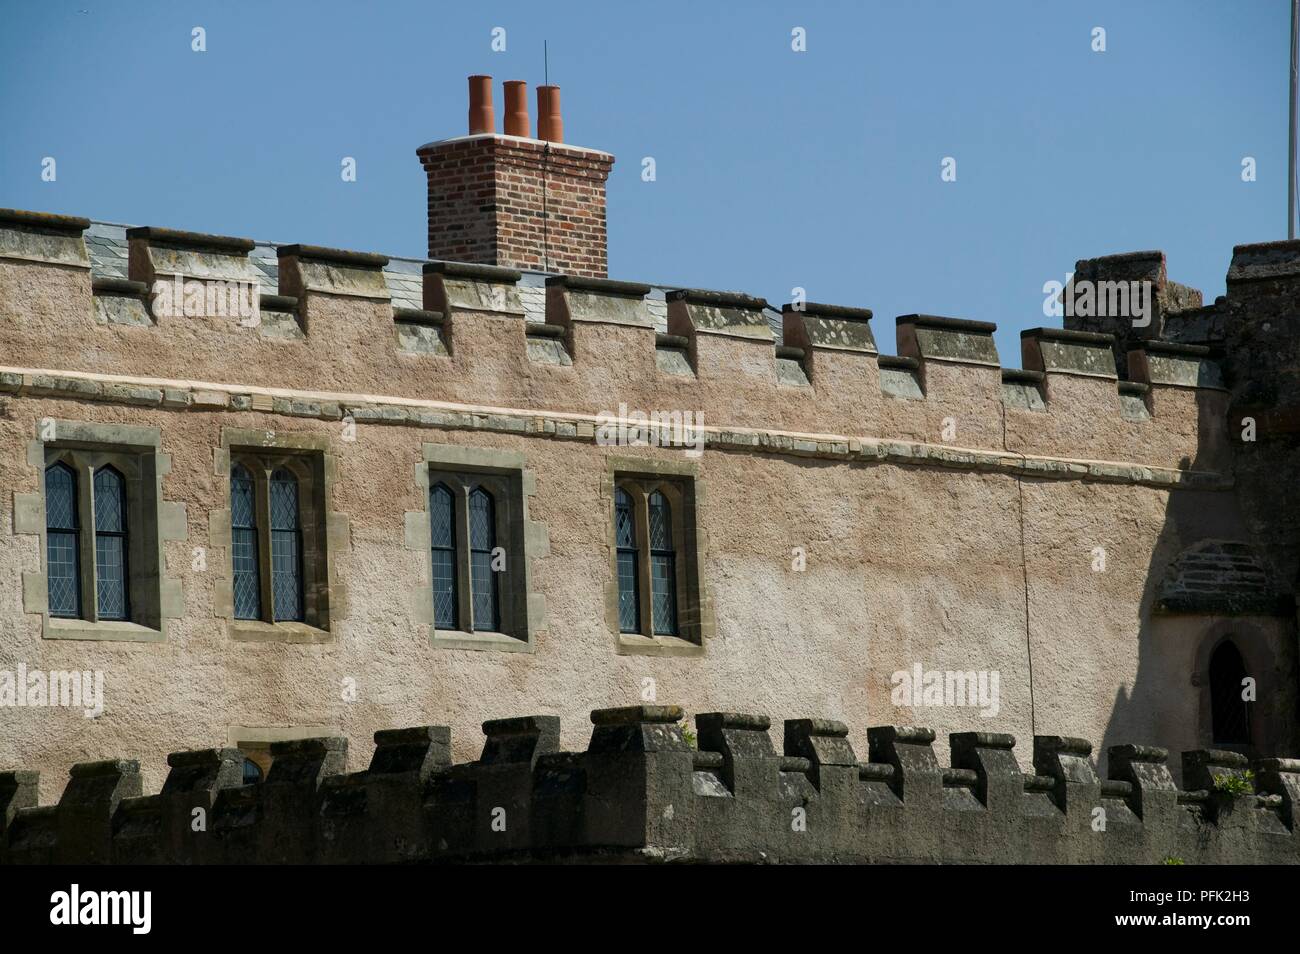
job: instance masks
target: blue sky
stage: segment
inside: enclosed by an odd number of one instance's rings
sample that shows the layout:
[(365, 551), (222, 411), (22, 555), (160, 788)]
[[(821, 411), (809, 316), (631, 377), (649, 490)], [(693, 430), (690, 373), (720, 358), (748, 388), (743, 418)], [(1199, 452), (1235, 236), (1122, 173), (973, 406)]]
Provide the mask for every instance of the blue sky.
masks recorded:
[[(920, 312), (996, 321), (1003, 365), (1019, 366), (1018, 330), (1044, 324), (1042, 283), (1064, 277), (1077, 258), (1149, 248), (1166, 250), (1173, 279), (1221, 295), (1232, 244), (1285, 238), (1288, 9), (1287, 0), (1075, 2), (652, 3), (142, 2), (0, 0), (1, 206), (85, 215), (91, 218), (420, 257), (425, 253), (425, 186), (415, 147), (465, 132), (467, 74), (492, 73), (500, 123), (500, 80), (542, 81), (542, 43), (549, 41), (551, 81), (561, 85), (567, 140), (616, 154), (609, 190), (610, 277), (674, 285), (743, 290), (780, 304), (800, 285), (814, 301), (870, 307), (882, 351), (893, 351), (895, 315)], [(342, 182), (340, 161), (356, 157), (358, 181)], [(941, 182), (941, 160), (957, 159), (957, 181)], [(641, 159), (656, 159), (657, 181), (641, 181)], [(506, 28), (506, 52), (491, 51), (491, 30)], [(806, 29), (807, 52), (790, 50), (794, 27)], [(191, 51), (193, 27), (206, 30), (207, 52)], [(1241, 162), (1256, 159), (1258, 181), (1242, 182)], [(41, 161), (57, 160), (57, 181), (41, 181)], [(1106, 29), (1106, 52), (1093, 52), (1091, 30)]]

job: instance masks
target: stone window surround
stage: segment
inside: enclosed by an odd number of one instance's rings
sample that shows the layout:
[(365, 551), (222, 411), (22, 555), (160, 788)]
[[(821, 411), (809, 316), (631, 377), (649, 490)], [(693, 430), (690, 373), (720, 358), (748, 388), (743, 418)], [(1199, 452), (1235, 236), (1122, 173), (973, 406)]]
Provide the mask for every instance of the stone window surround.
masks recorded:
[[(1276, 661), (1270, 648), (1265, 626), (1267, 619), (1207, 617), (1207, 624), (1203, 629), (1194, 654), (1190, 682), (1197, 693), (1197, 745), (1251, 755), (1277, 750), (1280, 740), (1265, 737), (1270, 722), (1268, 708), (1260, 703), (1272, 699), (1280, 690), (1276, 680)], [(1239, 652), (1248, 675), (1255, 679), (1256, 699), (1250, 726), (1251, 742), (1247, 745), (1219, 742), (1213, 739), (1212, 689), (1209, 676), (1211, 660), (1216, 649), (1226, 641), (1231, 641)]]
[[(601, 489), (609, 570), (605, 591), (605, 621), (620, 655), (699, 656), (705, 654), (706, 640), (716, 633), (716, 625), (710, 591), (703, 581), (701, 569), (707, 548), (698, 516), (704, 493), (697, 462), (613, 455), (608, 456)], [(649, 529), (644, 502), (655, 489), (663, 491), (672, 509), (677, 585), (677, 636), (649, 635), (650, 595), (647, 560), (638, 560), (641, 594), (642, 634), (620, 633), (617, 558), (614, 514), (615, 492), (619, 486), (633, 488), (639, 545)]]
[[(347, 585), (339, 579), (340, 557), (349, 544), (350, 528), (347, 516), (329, 510), (338, 467), (329, 436), (288, 431), (223, 427), (221, 446), (215, 454), (215, 473), (224, 507), (209, 512), (210, 545), (223, 551), (224, 578), (217, 581), (214, 590), (214, 615), (226, 619), (229, 637), (240, 642), (328, 643), (334, 641), (338, 621), (346, 618), (348, 603)], [(243, 620), (234, 618), (233, 565), (230, 500), (230, 473), (233, 463), (256, 464), (258, 469), (285, 465), (299, 478), (299, 501), (302, 524), (304, 621)], [(270, 607), (263, 592), (263, 615), (269, 615)], [(269, 562), (258, 564), (269, 572)], [(259, 550), (259, 559), (270, 557)]]
[(324, 630), (328, 630), (328, 582), (321, 557), (322, 520), (319, 493), (322, 465), (318, 454), (276, 450), (272, 453), (233, 447), (230, 452), (231, 469), (241, 465), (253, 478), (259, 581), (260, 620), (238, 619), (238, 624), (260, 622), (272, 624), (274, 601), (272, 581), (272, 528), (270, 494), (271, 475), (280, 468), (288, 471), (297, 480), (300, 553), (300, 577), (303, 623)]
[[(549, 537), (544, 525), (528, 520), (529, 498), (536, 493), (536, 475), (527, 466), (526, 456), (518, 451), (450, 444), (423, 443), (421, 461), (414, 469), (422, 509), (405, 513), (405, 548), (422, 553), (423, 583), (413, 591), (412, 614), (429, 628), (430, 645), (436, 648), (534, 653), (537, 635), (545, 621), (545, 599), (532, 585), (532, 561), (549, 555)], [(431, 487), (441, 480), (459, 494), (462, 487), (467, 494), (473, 475), (489, 476), (488, 489), (493, 493), (498, 546), (506, 548), (506, 568), (499, 582), (498, 597), (501, 632), (438, 630), (434, 624), (429, 496)], [(468, 583), (458, 551), (458, 597), (463, 621), (468, 594)]]
[(269, 775), (272, 761), (271, 746), (276, 742), (329, 737), (339, 737), (345, 735), (337, 728), (311, 727), (247, 726), (231, 726), (228, 731), (228, 746), (239, 750), (261, 770), (263, 783)]
[[(132, 642), (162, 642), (166, 639), (167, 621), (183, 616), (183, 595), (180, 580), (165, 576), (164, 542), (187, 539), (185, 506), (162, 500), (162, 479), (170, 472), (171, 456), (162, 453), (160, 428), (51, 419), (36, 420), (36, 439), (28, 444), (27, 461), (38, 472), (38, 492), (31, 494), (15, 493), (15, 533), (36, 535), (40, 542), (40, 570), (23, 572), (23, 612), (41, 615), (43, 638)], [(86, 580), (93, 580), (93, 533), (87, 523), (90, 468), (112, 464), (126, 479), (129, 537), (129, 596), (132, 620), (96, 620), (94, 588)], [(68, 462), (77, 473), (82, 533), (82, 618), (60, 618), (49, 615), (45, 502), (45, 468), (56, 461)]]

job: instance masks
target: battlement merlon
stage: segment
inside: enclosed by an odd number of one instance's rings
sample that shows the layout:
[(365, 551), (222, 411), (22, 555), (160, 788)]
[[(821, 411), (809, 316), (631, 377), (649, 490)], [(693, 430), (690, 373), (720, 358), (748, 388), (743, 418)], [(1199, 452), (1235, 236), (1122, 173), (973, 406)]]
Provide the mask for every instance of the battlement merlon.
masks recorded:
[[(692, 410), (714, 426), (917, 441), (1075, 459), (1128, 461), (1152, 467), (1215, 469), (1227, 459), (1226, 437), (1198, 429), (1226, 401), (1217, 353), (1174, 352), (1150, 337), (1125, 341), (1123, 376), (1079, 360), (1101, 346), (1046, 330), (1025, 343), (1025, 369), (1001, 369), (990, 324), (916, 315), (899, 318), (899, 357), (877, 353), (869, 310), (805, 302), (775, 309), (761, 298), (730, 292), (661, 288), (578, 275), (547, 275), (490, 265), (409, 261), (302, 244), (271, 246), (245, 239), (147, 227), (121, 231), (126, 260), (117, 273), (86, 251), (85, 219), (8, 210), (0, 212), (0, 312), (14, 320), (0, 324), (9, 367), (19, 372), (69, 371), (331, 393), (371, 393), (378, 380), (389, 397), (503, 407), (538, 407), (598, 414), (628, 408)], [(159, 308), (157, 282), (259, 282), (259, 316), (252, 321)], [(1260, 294), (1256, 272), (1284, 273), (1294, 249), (1239, 246), (1227, 305), (1241, 286)], [(942, 436), (949, 420), (957, 427), (953, 440)]]
[(783, 754), (773, 748), (768, 717), (741, 713), (698, 714), (699, 751), (683, 738), (680, 707), (637, 706), (593, 711), (591, 740), (585, 752), (560, 752), (558, 717), (534, 716), (485, 722), (483, 755), (474, 763), (450, 764), (448, 728), (428, 726), (378, 732), (369, 769), (345, 774), (346, 740), (326, 738), (277, 743), (265, 782), (242, 785), (239, 751), (219, 748), (170, 755), (171, 772), (158, 795), (141, 796), (139, 763), (120, 759), (73, 766), (69, 785), (56, 806), (35, 805), (35, 772), (0, 772), (0, 863), (445, 863), (490, 861), (1101, 863), (1300, 863), (1300, 761), (1275, 757), (1251, 762), (1236, 753), (1205, 749), (1183, 754), (1184, 790), (1174, 785), (1164, 748), (1127, 744), (1109, 748), (1110, 778), (1098, 779), (1086, 740), (1057, 736), (1035, 737), (1032, 775), (1019, 770), (1013, 736), (989, 731), (951, 734), (952, 767), (941, 766), (933, 749), (936, 733), (923, 727), (882, 726), (868, 730), (869, 758), (860, 763), (842, 722), (812, 718), (785, 721)]

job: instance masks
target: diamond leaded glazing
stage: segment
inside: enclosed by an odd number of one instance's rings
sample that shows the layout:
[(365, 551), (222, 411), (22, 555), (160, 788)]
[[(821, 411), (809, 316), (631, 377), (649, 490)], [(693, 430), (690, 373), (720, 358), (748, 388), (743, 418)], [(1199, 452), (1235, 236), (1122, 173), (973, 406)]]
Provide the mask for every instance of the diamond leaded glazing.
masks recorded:
[(431, 488), (429, 505), (432, 548), (432, 575), (435, 628), (452, 630), (457, 628), (457, 609), (454, 520), (454, 500), (451, 492), (445, 485), (439, 484)]
[(80, 570), (76, 492), (76, 476), (70, 468), (62, 464), (57, 464), (46, 469), (47, 569), (49, 612), (53, 617), (76, 618), (80, 613)]
[(128, 608), (126, 555), (127, 551), (125, 482), (121, 474), (111, 467), (102, 467), (95, 474), (93, 483), (94, 495), (97, 611), (101, 620), (126, 620), (129, 615)]
[(658, 635), (676, 635), (676, 599), (675, 554), (672, 542), (671, 506), (661, 492), (650, 494), (648, 509), (650, 536), (652, 619), (654, 633)]
[(479, 487), (469, 495), (471, 578), (471, 591), (474, 628), (478, 630), (496, 630), (499, 626), (498, 616), (497, 579), (492, 567), (492, 551), (495, 545), (494, 507), (491, 495)]
[(94, 479), (95, 532), (123, 532), (125, 528), (125, 513), (124, 482), (122, 477), (113, 467), (102, 467), (96, 473)]
[(231, 471), (231, 504), (233, 581), (235, 618), (240, 619), (259, 619), (261, 615), (261, 600), (254, 483), (251, 474), (242, 466), (236, 465)]
[(291, 472), (282, 468), (272, 474), (270, 484), (272, 589), (274, 620), (301, 621), (303, 617), (301, 554), (299, 527), (299, 490), (297, 480)]
[(620, 632), (636, 633), (639, 626), (639, 610), (637, 568), (637, 557), (632, 500), (620, 487), (615, 494), (615, 523), (619, 596), (618, 610)]

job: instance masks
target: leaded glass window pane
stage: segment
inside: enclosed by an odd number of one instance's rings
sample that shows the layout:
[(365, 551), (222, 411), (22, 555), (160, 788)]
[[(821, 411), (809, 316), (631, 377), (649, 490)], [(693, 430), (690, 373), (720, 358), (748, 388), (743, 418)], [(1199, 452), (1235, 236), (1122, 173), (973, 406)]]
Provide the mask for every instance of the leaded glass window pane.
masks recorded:
[(457, 575), (455, 561), (455, 537), (454, 500), (452, 493), (446, 486), (439, 484), (431, 488), (429, 509), (432, 547), (432, 575), (435, 628), (451, 630), (457, 629)]
[(234, 609), (236, 619), (259, 619), (261, 615), (261, 598), (254, 481), (250, 473), (242, 466), (237, 465), (231, 471), (231, 482), (232, 559), (234, 575)]
[(672, 542), (671, 506), (661, 492), (656, 492), (650, 495), (648, 509), (650, 541), (652, 609), (653, 632), (658, 635), (675, 635), (677, 631), (676, 603), (675, 554)]
[(270, 484), (272, 585), (274, 620), (302, 621), (303, 617), (301, 554), (299, 527), (299, 490), (297, 481), (293, 474), (283, 468), (272, 473)]
[(125, 483), (120, 473), (109, 466), (96, 471), (93, 484), (94, 495), (97, 610), (99, 618), (107, 620), (124, 620), (129, 618), (126, 555), (126, 514)]
[(46, 469), (47, 565), (49, 612), (54, 617), (74, 618), (80, 615), (80, 580), (76, 480), (74, 472), (67, 465), (58, 464)]
[(635, 538), (634, 512), (630, 496), (623, 489), (617, 489), (615, 497), (615, 522), (619, 595), (619, 624), (621, 632), (634, 633), (639, 630), (639, 610), (636, 543)]
[(495, 630), (499, 629), (497, 587), (497, 577), (491, 566), (492, 551), (495, 546), (495, 523), (493, 502), (490, 495), (480, 487), (469, 495), (470, 548), (471, 565), (470, 570), (473, 623), (475, 630)]

